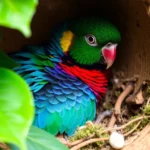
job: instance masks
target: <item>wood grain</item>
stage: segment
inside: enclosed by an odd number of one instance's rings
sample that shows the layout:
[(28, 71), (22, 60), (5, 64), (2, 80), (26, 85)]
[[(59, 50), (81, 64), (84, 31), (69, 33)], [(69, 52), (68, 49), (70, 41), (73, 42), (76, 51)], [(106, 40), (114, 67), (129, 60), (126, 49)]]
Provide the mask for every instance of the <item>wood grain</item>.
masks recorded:
[(150, 150), (150, 124), (148, 124), (142, 131), (140, 134), (140, 135), (133, 143), (126, 146), (121, 150)]
[(138, 88), (140, 83), (141, 84), (143, 80), (148, 79), (150, 79), (150, 28), (150, 19), (146, 11), (144, 2), (140, 0), (120, 0), (120, 6), (121, 12), (120, 19), (121, 24), (120, 24), (122, 36), (122, 42), (120, 48), (118, 52), (118, 55), (116, 63), (116, 67), (120, 70), (124, 70), (126, 74), (126, 76), (131, 77), (136, 74), (140, 75), (140, 79), (137, 86)]

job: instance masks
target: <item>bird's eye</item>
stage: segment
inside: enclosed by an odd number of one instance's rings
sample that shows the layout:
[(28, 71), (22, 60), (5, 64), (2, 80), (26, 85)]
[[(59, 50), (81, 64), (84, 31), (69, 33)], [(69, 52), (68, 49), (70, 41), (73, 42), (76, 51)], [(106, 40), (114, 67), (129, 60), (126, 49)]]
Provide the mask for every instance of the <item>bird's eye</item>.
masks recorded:
[(89, 34), (85, 36), (85, 39), (88, 44), (92, 46), (97, 46), (97, 44), (96, 37), (93, 35)]

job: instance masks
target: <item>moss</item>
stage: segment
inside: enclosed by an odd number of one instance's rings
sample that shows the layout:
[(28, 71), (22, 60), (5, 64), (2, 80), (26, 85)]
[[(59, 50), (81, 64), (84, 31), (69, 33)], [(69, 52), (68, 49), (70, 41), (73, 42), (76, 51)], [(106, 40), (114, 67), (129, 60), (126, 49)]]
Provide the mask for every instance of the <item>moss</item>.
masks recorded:
[(73, 135), (70, 139), (70, 141), (75, 141), (81, 139), (86, 138), (93, 134), (95, 134), (98, 138), (101, 134), (103, 130), (104, 131), (103, 127), (99, 125), (86, 125), (83, 129), (79, 129), (75, 132), (74, 137)]
[(143, 110), (142, 108), (143, 113), (146, 115), (150, 115), (150, 104), (148, 106), (147, 104)]
[[(70, 137), (70, 141), (72, 142), (77, 140), (87, 138), (92, 135), (94, 134), (95, 135), (94, 138), (102, 138), (109, 137), (109, 134), (107, 133), (103, 133), (105, 134), (101, 133), (105, 130), (104, 129), (101, 125), (86, 125), (85, 128), (81, 129), (77, 131), (76, 132), (74, 136)], [(80, 150), (92, 149), (91, 150), (93, 149), (96, 150), (97, 148), (97, 150), (104, 146), (106, 143), (106, 141), (102, 141), (100, 142), (96, 142), (85, 147)]]
[(148, 99), (150, 96), (150, 86), (149, 84), (145, 92), (145, 99)]
[[(75, 135), (70, 138), (70, 142), (71, 140), (72, 142), (77, 140), (87, 138), (91, 136), (92, 135), (94, 135), (94, 138), (102, 138), (109, 137), (109, 134), (107, 133), (103, 133), (104, 129), (102, 126), (103, 125), (86, 124), (84, 128), (82, 129), (78, 129), (80, 130), (76, 131)], [(85, 147), (81, 148), (81, 150), (98, 150), (105, 146), (107, 143), (108, 145), (108, 141), (100, 141), (102, 142), (97, 142), (90, 144)], [(141, 116), (142, 114), (146, 116), (150, 115), (150, 103), (149, 105), (145, 105), (141, 112), (141, 114), (137, 114), (137, 115), (130, 118), (130, 121), (137, 118)], [(142, 119), (140, 124), (136, 130), (137, 131), (141, 131), (150, 121), (150, 119), (146, 117)], [(137, 123), (139, 122), (135, 122), (131, 124), (125, 128), (124, 132), (126, 133), (130, 131), (137, 126)], [(115, 96), (119, 97), (118, 96), (120, 95), (120, 91), (116, 91)], [(147, 92), (150, 97), (150, 85), (148, 88), (148, 92)]]
[[(139, 131), (143, 129), (150, 121), (146, 116), (145, 118), (143, 118), (140, 124), (136, 130), (137, 131)], [(125, 132), (128, 132), (134, 128), (137, 124), (137, 122), (135, 122), (131, 124), (125, 128)], [(130, 121), (137, 118), (141, 116), (139, 113), (138, 115), (137, 115), (133, 117), (131, 117)]]
[(120, 96), (121, 92), (120, 90), (116, 90), (115, 92), (115, 96), (118, 97)]
[(142, 130), (149, 122), (149, 119), (145, 117), (145, 119), (144, 117), (139, 127), (138, 126), (138, 130)]
[(150, 86), (149, 84), (146, 92), (148, 94), (149, 94), (150, 97)]
[(110, 103), (104, 102), (103, 104), (103, 108), (106, 110), (111, 110), (114, 106)]
[[(137, 122), (135, 122), (129, 125), (125, 128), (125, 132), (128, 132), (134, 128), (137, 124)], [(130, 121), (135, 119), (139, 117), (140, 115), (139, 114), (136, 116), (134, 116), (130, 118)]]

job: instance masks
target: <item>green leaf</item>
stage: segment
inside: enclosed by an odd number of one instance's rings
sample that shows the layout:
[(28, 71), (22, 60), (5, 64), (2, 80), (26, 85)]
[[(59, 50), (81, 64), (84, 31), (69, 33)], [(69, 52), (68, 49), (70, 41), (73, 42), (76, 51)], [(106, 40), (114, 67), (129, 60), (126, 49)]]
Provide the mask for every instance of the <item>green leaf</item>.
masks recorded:
[[(32, 125), (28, 134), (26, 142), (27, 144), (28, 150), (69, 150), (68, 148), (61, 143), (52, 135), (46, 132), (45, 131), (33, 126)], [(8, 144), (11, 149), (14, 150), (19, 150), (19, 149), (16, 145), (12, 144)]]
[(19, 30), (20, 31), (27, 37), (31, 36), (30, 23), (35, 12), (36, 7), (38, 3), (38, 0), (0, 0), (0, 25), (5, 26), (10, 28)]
[(1, 142), (12, 143), (16, 145), (22, 150), (26, 150), (26, 146), (25, 141), (27, 135), (31, 124), (32, 124), (34, 113), (34, 107), (32, 93), (31, 93), (29, 88), (25, 81), (18, 75), (14, 72), (8, 69), (2, 68), (0, 68), (0, 140)]
[(4, 53), (4, 52), (0, 50), (0, 67), (4, 67), (10, 69), (14, 68), (15, 67), (19, 65), (13, 60), (9, 57), (8, 56), (8, 55)]
[(51, 135), (43, 130), (40, 129), (36, 127), (32, 126), (31, 127), (31, 128), (27, 137), (27, 142), (28, 150), (68, 150), (68, 148), (61, 143), (52, 135)]

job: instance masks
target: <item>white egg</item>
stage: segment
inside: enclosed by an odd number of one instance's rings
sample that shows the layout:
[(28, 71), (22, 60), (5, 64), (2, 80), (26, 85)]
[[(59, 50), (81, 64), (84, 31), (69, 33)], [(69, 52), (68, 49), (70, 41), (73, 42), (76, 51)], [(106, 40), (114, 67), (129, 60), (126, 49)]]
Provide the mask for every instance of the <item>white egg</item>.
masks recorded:
[(116, 149), (120, 149), (123, 148), (123, 147), (125, 143), (124, 136), (121, 134), (115, 131), (111, 133), (109, 140), (110, 145), (114, 148)]

